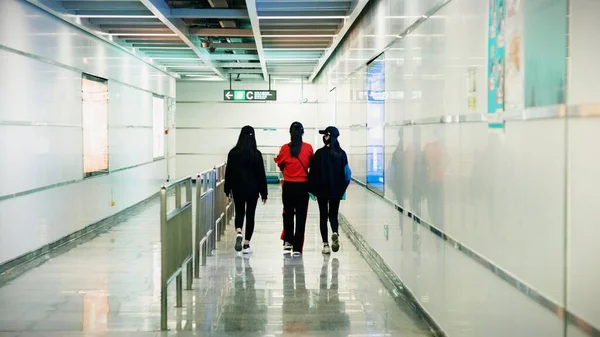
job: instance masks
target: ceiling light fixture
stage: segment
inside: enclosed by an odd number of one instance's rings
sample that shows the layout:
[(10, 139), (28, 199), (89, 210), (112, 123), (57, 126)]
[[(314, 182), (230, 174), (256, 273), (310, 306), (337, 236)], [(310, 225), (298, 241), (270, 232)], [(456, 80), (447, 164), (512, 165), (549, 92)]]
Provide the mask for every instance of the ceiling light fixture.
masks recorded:
[(153, 15), (67, 15), (69, 16), (73, 16), (81, 18), (157, 18)]
[(349, 17), (347, 16), (261, 16), (263, 17), (258, 17), (259, 20), (317, 20), (321, 19), (325, 20), (330, 19), (346, 19)]
[(123, 36), (142, 37), (176, 37), (177, 35), (178, 34), (170, 33), (98, 33), (102, 35), (117, 36)]
[(264, 48), (265, 51), (322, 51), (328, 49), (326, 48)]
[(309, 62), (313, 61), (317, 61), (321, 59), (319, 58), (267, 58), (264, 60), (269, 61), (288, 61), (292, 62), (305, 61)]
[(262, 35), (263, 38), (280, 38), (284, 37), (299, 38), (308, 38), (327, 37), (335, 37), (338, 35), (332, 34), (334, 35), (328, 34), (324, 35)]

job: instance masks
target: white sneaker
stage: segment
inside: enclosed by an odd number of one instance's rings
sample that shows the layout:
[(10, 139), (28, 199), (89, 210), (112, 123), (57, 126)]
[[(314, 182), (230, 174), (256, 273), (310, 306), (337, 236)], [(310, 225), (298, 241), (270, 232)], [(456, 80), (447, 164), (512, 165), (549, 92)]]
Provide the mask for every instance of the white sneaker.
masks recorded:
[(285, 242), (283, 247), (284, 253), (284, 254), (288, 254), (292, 253), (293, 246), (288, 242)]
[(329, 245), (328, 243), (324, 243), (323, 245), (322, 254), (331, 254), (331, 250)]
[(244, 245), (243, 252), (243, 254), (251, 254), (253, 252), (251, 247), (248, 245)]
[(295, 257), (301, 257), (302, 253), (297, 251), (295, 251), (292, 256)]

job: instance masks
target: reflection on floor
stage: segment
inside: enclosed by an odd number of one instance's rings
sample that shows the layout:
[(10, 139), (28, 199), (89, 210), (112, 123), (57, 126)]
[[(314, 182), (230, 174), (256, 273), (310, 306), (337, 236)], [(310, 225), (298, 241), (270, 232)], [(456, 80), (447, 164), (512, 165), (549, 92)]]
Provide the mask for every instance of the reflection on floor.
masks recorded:
[(253, 254), (243, 257), (233, 250), (233, 229), (229, 228), (208, 265), (201, 270), (201, 279), (195, 280), (194, 290), (185, 292), (183, 308), (176, 308), (169, 302), (169, 332), (160, 332), (160, 249), (158, 221), (158, 204), (154, 203), (149, 208), (108, 232), (34, 269), (0, 289), (0, 336), (264, 336), (429, 336), (428, 328), (401, 309), (353, 245), (342, 235), (342, 249), (331, 256), (322, 256), (317, 220), (317, 205), (311, 203), (304, 256), (300, 258), (284, 258), (279, 237), (282, 228), (280, 191), (272, 187), (267, 206), (258, 205), (256, 231), (252, 241)]

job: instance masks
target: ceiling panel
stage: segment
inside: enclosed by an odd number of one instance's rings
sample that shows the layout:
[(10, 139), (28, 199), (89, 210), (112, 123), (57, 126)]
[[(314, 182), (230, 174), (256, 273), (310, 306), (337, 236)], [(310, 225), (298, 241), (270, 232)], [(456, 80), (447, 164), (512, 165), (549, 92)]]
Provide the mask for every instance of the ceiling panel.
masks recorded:
[(192, 78), (196, 80), (217, 75), (226, 80), (228, 73), (241, 74), (241, 79), (262, 77), (265, 81), (269, 75), (284, 75), (295, 74), (308, 77), (313, 73), (320, 62), (329, 55), (328, 51), (358, 2), (362, 0), (119, 0), (34, 0), (67, 17), (76, 17), (78, 22), (97, 35), (123, 47), (179, 78)]

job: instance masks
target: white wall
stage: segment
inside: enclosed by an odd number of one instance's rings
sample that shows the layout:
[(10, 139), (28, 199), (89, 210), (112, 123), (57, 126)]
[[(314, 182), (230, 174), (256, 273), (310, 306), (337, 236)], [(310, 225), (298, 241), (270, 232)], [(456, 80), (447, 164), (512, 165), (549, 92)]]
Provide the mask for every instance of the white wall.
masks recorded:
[[(152, 94), (175, 98), (175, 83), (174, 79), (124, 52), (66, 23), (23, 1), (5, 0), (0, 3), (0, 132), (1, 155), (0, 160), (0, 263), (8, 261), (72, 233), (124, 209), (156, 193), (167, 177), (166, 159), (154, 161), (152, 153)], [(82, 72), (108, 79), (109, 101), (109, 166), (110, 174), (85, 180), (83, 173), (81, 80)]]
[[(300, 121), (305, 127), (304, 141), (315, 144), (317, 117), (316, 90), (314, 85), (291, 83), (272, 82), (272, 89), (277, 91), (277, 102), (232, 103), (223, 101), (223, 90), (229, 89), (229, 82), (203, 82), (177, 81), (177, 177), (190, 175), (194, 176), (199, 172), (212, 168), (216, 164), (225, 161), (227, 154), (237, 141), (241, 127), (248, 125), (255, 127), (258, 146), (263, 154), (277, 153), (282, 145), (289, 141), (289, 125), (295, 121)], [(269, 84), (265, 82), (233, 82), (233, 89), (267, 89)], [(301, 102), (305, 99), (309, 100), (305, 105)]]
[[(599, 293), (595, 285), (600, 283), (600, 270), (594, 261), (600, 250), (594, 239), (600, 235), (597, 220), (600, 214), (595, 202), (600, 196), (598, 133), (598, 103), (599, 71), (594, 52), (600, 45), (595, 33), (600, 27), (596, 14), (600, 9), (598, 2), (593, 0), (570, 1), (568, 93), (568, 113), (579, 111), (596, 118), (564, 118), (564, 107), (554, 106), (512, 112), (546, 114), (556, 117), (544, 120), (509, 121), (501, 134), (490, 132), (486, 122), (474, 122), (442, 124), (434, 119), (445, 116), (484, 117), (487, 111), (487, 48), (488, 0), (453, 0), (406, 37), (394, 43), (384, 54), (386, 91), (404, 92), (404, 99), (386, 100), (386, 172), (399, 171), (403, 173), (397, 186), (386, 185), (385, 196), (431, 223), (447, 234), (555, 303), (600, 329)], [(399, 237), (387, 241), (377, 223), (354, 224), (415, 294), (422, 304), (451, 336), (563, 336), (563, 318), (540, 305), (428, 231), (419, 231), (420, 226), (398, 226)], [(350, 160), (356, 178), (365, 181), (367, 107), (365, 101), (356, 101), (351, 94), (366, 89), (366, 61), (377, 54), (419, 16), (442, 1), (412, 1), (375, 0), (317, 79), (319, 110), (331, 104), (330, 90), (335, 87), (336, 123), (342, 130), (341, 144), (349, 144)], [(427, 167), (422, 163), (425, 146), (438, 143), (443, 150), (444, 175), (438, 190), (427, 189), (426, 182)], [(467, 76), (470, 69), (476, 69), (477, 107), (471, 111), (467, 104)], [(399, 242), (410, 242), (415, 237), (420, 237), (420, 251), (398, 250)], [(378, 223), (399, 224), (396, 213), (375, 215)], [(569, 323), (567, 336), (586, 335), (582, 330)], [(399, 163), (392, 163), (391, 156), (398, 149), (404, 154)], [(351, 201), (342, 206), (342, 213), (353, 211)], [(400, 126), (409, 119), (421, 122), (415, 126)]]

